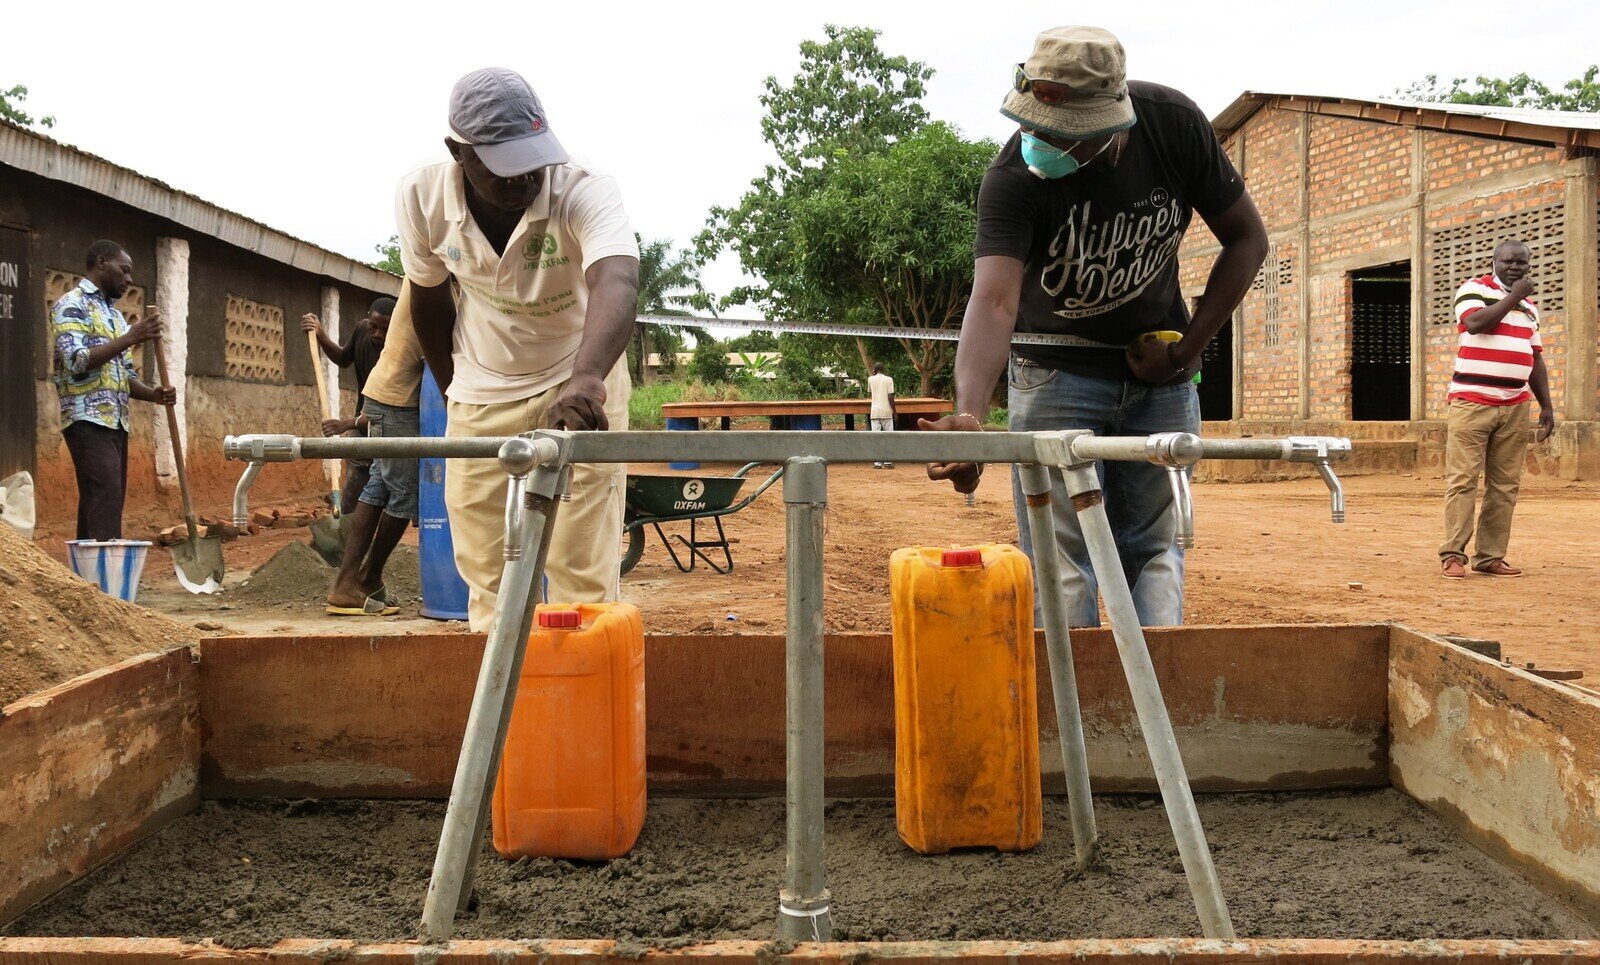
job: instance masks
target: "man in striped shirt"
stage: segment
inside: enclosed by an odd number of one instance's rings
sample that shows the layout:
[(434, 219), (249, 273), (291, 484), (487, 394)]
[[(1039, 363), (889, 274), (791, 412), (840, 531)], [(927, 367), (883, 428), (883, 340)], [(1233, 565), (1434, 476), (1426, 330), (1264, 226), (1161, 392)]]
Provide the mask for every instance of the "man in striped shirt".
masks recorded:
[[(1538, 326), (1539, 312), (1531, 297), (1535, 287), (1529, 275), (1530, 249), (1522, 241), (1506, 240), (1494, 250), (1494, 273), (1465, 282), (1458, 291), (1454, 308), (1458, 320), (1459, 346), (1450, 387), (1446, 455), (1446, 536), (1440, 550), (1442, 576), (1453, 579), (1465, 578), (1468, 565), (1467, 545), (1474, 532), (1474, 512), (1480, 473), (1484, 480), (1484, 499), (1476, 524), (1476, 542), (1469, 566), (1474, 573), (1513, 578), (1523, 572), (1505, 561), (1512, 518), (1530, 437), (1541, 443), (1552, 434), (1555, 424)], [(1541, 409), (1535, 436), (1529, 414), (1529, 397), (1537, 399)]]

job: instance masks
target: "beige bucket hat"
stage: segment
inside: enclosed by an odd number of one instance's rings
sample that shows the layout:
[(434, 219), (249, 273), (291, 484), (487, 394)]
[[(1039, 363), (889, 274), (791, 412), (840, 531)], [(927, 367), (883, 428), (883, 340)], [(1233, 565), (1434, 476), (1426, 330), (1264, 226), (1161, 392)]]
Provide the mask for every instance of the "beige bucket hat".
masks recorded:
[(1032, 91), (1011, 90), (1006, 97), (1000, 113), (1024, 127), (1068, 138), (1082, 140), (1105, 136), (1131, 127), (1137, 122), (1127, 88), (1125, 51), (1115, 36), (1102, 28), (1083, 26), (1063, 26), (1046, 30), (1037, 37), (1032, 53), (1020, 68), (1027, 79), (1055, 82), (1071, 89), (1065, 98), (1053, 104), (1042, 103)]

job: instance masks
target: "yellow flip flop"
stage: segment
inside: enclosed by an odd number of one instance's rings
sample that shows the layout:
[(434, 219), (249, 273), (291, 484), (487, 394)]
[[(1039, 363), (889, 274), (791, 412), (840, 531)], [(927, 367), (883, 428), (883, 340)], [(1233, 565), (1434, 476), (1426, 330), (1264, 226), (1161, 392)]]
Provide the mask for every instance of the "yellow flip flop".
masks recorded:
[(348, 607), (329, 605), (325, 608), (325, 612), (330, 615), (349, 616), (387, 616), (397, 614), (401, 608), (374, 597), (368, 596), (361, 607)]

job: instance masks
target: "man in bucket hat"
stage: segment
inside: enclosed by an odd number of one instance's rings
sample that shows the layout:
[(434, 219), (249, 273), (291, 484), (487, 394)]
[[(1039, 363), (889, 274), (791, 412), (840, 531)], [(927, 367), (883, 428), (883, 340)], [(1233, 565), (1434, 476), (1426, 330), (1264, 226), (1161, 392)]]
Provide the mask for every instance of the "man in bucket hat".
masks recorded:
[[(554, 133), (539, 99), (520, 74), (493, 67), (472, 72), (457, 82), (450, 98), (448, 147), (452, 160), (420, 168), (403, 178), (397, 193), (398, 244), (410, 295), (410, 324), (447, 403), (448, 436), (504, 436), (544, 427), (584, 430), (626, 430), (630, 384), (623, 354), (637, 314), (638, 247), (614, 179), (569, 156)], [(561, 504), (547, 557), (545, 598), (565, 602), (604, 602), (617, 599), (625, 469), (623, 465), (575, 465), (569, 499)], [(501, 576), (506, 476), (494, 459), (451, 462), (444, 485), (457, 566), (469, 589), (469, 616), (473, 630), (488, 630)], [(406, 396), (406, 387), (382, 384), (392, 373), (381, 365), (370, 377), (368, 391)], [(389, 341), (405, 342), (404, 318), (395, 315)]]
[[(973, 294), (966, 311), (956, 362), (957, 414), (923, 424), (924, 429), (977, 430), (1002, 371), (1008, 371), (1010, 428), (1016, 431), (1090, 429), (1102, 434), (1136, 435), (1200, 429), (1194, 381), (1203, 349), (1240, 302), (1265, 257), (1268, 236), (1251, 198), (1202, 111), (1183, 93), (1153, 83), (1127, 81), (1123, 47), (1111, 33), (1097, 27), (1068, 26), (1044, 31), (1027, 60), (1016, 66), (1001, 112), (1020, 126), (989, 167), (980, 191)], [(1108, 462), (1102, 467), (1106, 507), (1141, 621), (1149, 626), (1182, 623), (1183, 567), (1169, 485), (1161, 466)], [(1069, 617), (1074, 626), (1097, 626), (1096, 583), (1075, 514), (1065, 497), (1052, 502)], [(1191, 315), (1179, 291), (1177, 250), (1196, 211), (1222, 244), (1202, 297)], [(977, 488), (982, 465), (949, 463), (930, 465), (929, 476), (949, 480), (963, 494)], [(1070, 346), (1008, 346), (1017, 331), (1068, 335)], [(1013, 490), (1023, 547), (1033, 553), (1020, 484), (1014, 476)], [(1057, 493), (1064, 492), (1059, 472), (1052, 474)]]

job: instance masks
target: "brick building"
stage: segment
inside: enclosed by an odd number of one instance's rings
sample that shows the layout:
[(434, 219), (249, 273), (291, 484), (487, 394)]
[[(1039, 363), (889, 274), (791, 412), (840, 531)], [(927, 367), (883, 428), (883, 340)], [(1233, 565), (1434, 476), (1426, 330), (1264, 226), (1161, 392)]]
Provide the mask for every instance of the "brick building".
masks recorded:
[[(242, 467), (222, 461), (221, 442), (226, 434), (250, 431), (317, 433), (320, 423), (312, 358), (297, 320), (305, 312), (319, 312), (336, 338), (340, 325), (364, 317), (373, 298), (398, 293), (399, 278), (300, 240), (102, 159), (22, 128), (0, 122), (0, 477), (22, 468), (35, 473), (41, 515), (71, 515), (75, 489), (71, 463), (60, 433), (57, 396), (51, 377), (49, 306), (81, 278), (85, 250), (98, 237), (123, 243), (134, 260), (135, 285), (118, 306), (133, 320), (156, 304), (167, 321), (165, 341), (172, 381), (181, 386), (180, 429), (186, 437), (185, 452), (200, 504), (215, 512), (226, 505)], [(165, 415), (159, 407), (136, 403), (129, 447), (129, 505), (175, 490), (176, 480)], [(326, 488), (315, 463), (282, 466), (262, 476), (262, 493), (304, 494)], [(344, 388), (335, 407), (353, 405), (353, 382), (345, 371)], [(157, 381), (151, 351), (140, 366), (147, 381)]]
[[(1209, 432), (1220, 434), (1333, 431), (1364, 440), (1362, 459), (1391, 468), (1436, 467), (1442, 457), (1446, 393), (1457, 338), (1451, 304), (1460, 282), (1490, 270), (1493, 248), (1503, 238), (1518, 237), (1530, 244), (1558, 434), (1530, 456), (1530, 470), (1576, 478), (1600, 478), (1597, 348), (1600, 275), (1596, 252), (1600, 115), (1247, 92), (1214, 119), (1213, 125), (1248, 184), (1270, 232), (1269, 258), (1233, 320), (1208, 353), (1201, 398)], [(1198, 218), (1181, 253), (1181, 282), (1186, 298), (1200, 295), (1217, 247)]]

